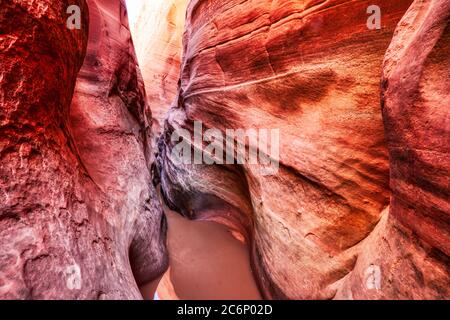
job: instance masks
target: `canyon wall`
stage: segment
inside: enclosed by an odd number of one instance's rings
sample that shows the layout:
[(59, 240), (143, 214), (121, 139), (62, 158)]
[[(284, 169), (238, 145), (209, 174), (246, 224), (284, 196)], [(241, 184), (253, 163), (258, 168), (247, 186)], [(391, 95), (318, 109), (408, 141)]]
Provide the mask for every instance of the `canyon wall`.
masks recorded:
[(153, 116), (156, 120), (154, 124), (156, 132), (161, 131), (168, 110), (176, 95), (179, 77), (182, 49), (182, 35), (184, 28), (185, 14), (188, 0), (145, 1), (137, 0), (126, 0), (132, 6), (136, 12), (135, 21), (130, 21), (130, 25), (135, 44), (137, 57), (141, 68), (143, 77), (145, 84), (148, 102), (151, 107)]
[[(145, 98), (145, 92), (130, 34), (124, 1), (96, 0), (81, 1), (51, 0), (36, 1), (14, 0), (3, 4), (0, 10), (0, 61), (0, 133), (0, 299), (142, 299), (138, 286), (150, 282), (162, 274), (168, 265), (165, 251), (165, 221), (150, 178), (151, 148), (151, 113)], [(68, 5), (78, 5), (81, 10), (81, 28), (72, 30), (66, 27)]]
[[(265, 298), (288, 299), (448, 298), (449, 265), (448, 256), (449, 206), (448, 199), (449, 173), (447, 140), (449, 127), (448, 116), (448, 1), (354, 1), (332, 0), (327, 1), (191, 0), (187, 10), (180, 84), (177, 97), (170, 111), (159, 144), (158, 165), (163, 194), (170, 207), (193, 219), (219, 221), (241, 233), (251, 248), (253, 268)], [(180, 139), (173, 139), (173, 134), (193, 134), (196, 121), (202, 121), (203, 129), (216, 128), (222, 134), (228, 129), (279, 129), (279, 172), (269, 174), (262, 165), (249, 164), (248, 157), (243, 165), (198, 165), (177, 163), (172, 156)], [(381, 10), (381, 29), (369, 29), (367, 23), (369, 5), (378, 5)], [(265, 137), (268, 147), (262, 152), (270, 158), (277, 142)], [(247, 150), (260, 148), (253, 139), (246, 139)], [(208, 142), (191, 143), (192, 150), (201, 150)], [(234, 158), (239, 157), (238, 144), (233, 141)]]
[[(124, 0), (10, 0), (0, 10), (0, 299), (142, 299), (139, 287), (153, 283), (167, 270), (166, 221), (153, 184), (161, 184), (162, 195), (170, 208), (191, 219), (220, 222), (232, 230), (233, 235), (249, 247), (253, 271), (263, 297), (275, 299), (448, 299), (450, 239), (449, 168), (449, 27), (450, 3), (446, 0), (326, 0), (247, 0), (204, 0), (142, 1), (133, 29), (138, 53), (134, 49)], [(264, 129), (276, 131), (280, 139), (262, 135), (246, 139), (242, 148), (237, 137), (231, 141), (232, 160), (244, 159), (243, 164), (207, 164), (221, 155), (207, 144), (212, 141), (223, 146), (219, 138), (228, 129)], [(173, 155), (179, 145), (173, 134), (192, 135), (202, 121), (202, 131), (217, 129), (206, 140), (190, 142), (189, 149), (206, 151), (201, 164), (178, 163)], [(80, 6), (82, 28), (72, 30), (66, 27), (68, 5)], [(381, 8), (381, 27), (375, 30), (367, 26), (371, 4)], [(261, 151), (262, 158), (280, 166), (271, 169), (265, 163), (251, 164), (249, 150)], [(156, 147), (152, 130), (163, 131)], [(144, 68), (141, 77), (138, 60)]]
[[(415, 1), (401, 21), (384, 58), (382, 77), (382, 108), (390, 162), (390, 185), (392, 192), (389, 212), (363, 246), (354, 270), (345, 282), (338, 296), (342, 298), (363, 297), (374, 299), (404, 298), (413, 299), (448, 299), (450, 238), (449, 170), (450, 166), (448, 140), (450, 132), (449, 110), (450, 100), (449, 74), (450, 66), (450, 29), (448, 23), (450, 12), (450, 3), (446, 1)], [(363, 285), (365, 266), (370, 263), (379, 265), (384, 279), (381, 290), (366, 291)]]

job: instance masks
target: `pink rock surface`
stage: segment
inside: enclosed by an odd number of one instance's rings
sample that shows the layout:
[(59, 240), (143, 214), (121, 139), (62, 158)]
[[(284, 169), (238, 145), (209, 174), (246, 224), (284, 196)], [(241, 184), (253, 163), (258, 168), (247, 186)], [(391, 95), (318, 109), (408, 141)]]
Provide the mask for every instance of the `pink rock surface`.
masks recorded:
[(155, 119), (155, 129), (159, 132), (162, 128), (166, 114), (177, 93), (177, 88), (179, 77), (182, 49), (182, 35), (184, 28), (185, 17), (188, 0), (153, 0), (149, 1), (133, 0), (127, 0), (127, 5), (132, 9), (135, 14), (133, 21), (129, 21), (136, 49), (136, 54), (141, 68), (146, 90), (148, 101)]
[[(14, 1), (4, 4), (0, 10), (1, 33), (0, 148), (0, 299), (141, 299), (138, 286), (154, 279), (166, 270), (167, 259), (163, 243), (165, 235), (165, 223), (150, 180), (150, 111), (146, 102), (143, 84), (138, 68), (129, 30), (124, 1), (97, 0), (81, 1)], [(79, 5), (82, 13), (81, 30), (69, 30), (66, 26), (66, 9), (71, 4)], [(5, 21), (14, 17), (14, 24)]]

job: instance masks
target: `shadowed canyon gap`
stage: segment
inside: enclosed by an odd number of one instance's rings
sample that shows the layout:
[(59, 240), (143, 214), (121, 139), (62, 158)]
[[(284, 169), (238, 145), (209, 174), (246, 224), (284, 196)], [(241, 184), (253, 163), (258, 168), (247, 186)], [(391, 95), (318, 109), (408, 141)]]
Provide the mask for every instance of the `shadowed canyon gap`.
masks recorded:
[[(188, 277), (210, 277), (211, 298), (224, 297), (216, 290), (233, 291), (219, 282), (221, 273), (208, 268), (234, 265), (238, 271), (228, 277), (247, 284), (244, 296), (261, 297), (277, 299), (448, 299), (450, 238), (449, 166), (449, 19), (450, 3), (444, 0), (372, 1), (208, 0), (140, 2), (130, 29), (125, 1), (93, 0), (82, 1), (10, 0), (0, 8), (0, 158), (0, 298), (140, 299), (139, 286), (156, 287), (156, 281), (166, 272), (159, 289), (165, 298), (199, 298), (195, 290), (209, 284)], [(171, 162), (171, 134), (184, 128), (192, 133), (195, 121), (202, 121), (204, 128), (231, 129), (280, 129), (280, 167), (278, 173), (265, 176), (257, 165), (181, 165)], [(82, 8), (82, 29), (66, 29), (66, 8), (73, 3)], [(367, 8), (374, 4), (381, 8), (382, 26), (378, 31), (367, 28)], [(169, 208), (164, 209), (156, 190), (158, 184)], [(163, 208), (169, 220), (168, 240)], [(191, 262), (202, 265), (203, 269), (192, 268)]]

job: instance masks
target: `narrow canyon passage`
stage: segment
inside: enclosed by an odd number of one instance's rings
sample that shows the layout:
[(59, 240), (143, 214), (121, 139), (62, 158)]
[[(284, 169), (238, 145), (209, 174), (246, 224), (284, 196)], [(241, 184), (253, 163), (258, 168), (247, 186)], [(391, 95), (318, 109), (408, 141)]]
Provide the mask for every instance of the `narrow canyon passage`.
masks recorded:
[[(159, 299), (261, 299), (250, 265), (249, 251), (246, 245), (234, 237), (226, 227), (215, 222), (201, 221), (191, 221), (166, 207), (164, 209), (168, 222), (168, 236), (167, 243), (170, 260), (170, 267), (159, 284), (158, 293)], [(187, 0), (139, 2), (127, 0), (131, 29), (138, 59), (140, 63), (149, 104), (152, 109), (153, 121), (157, 128), (162, 128), (170, 105), (175, 99), (180, 69), (180, 61), (183, 49), (181, 40), (188, 1)], [(145, 299), (152, 299), (158, 283), (158, 279), (140, 289)]]
[[(59, 300), (130, 300), (153, 299), (156, 291), (160, 299), (387, 300), (450, 299), (450, 116), (450, 44), (450, 0), (73, 0), (7, 0), (0, 10), (0, 299)], [(164, 202), (157, 193), (160, 184)]]
[(247, 299), (252, 300), (261, 299), (250, 265), (250, 260), (247, 246), (230, 232), (228, 228), (216, 222), (204, 221), (191, 221), (164, 206), (164, 210), (168, 221), (168, 237), (167, 242), (170, 262), (170, 266), (160, 283), (157, 291), (160, 299), (182, 299), (195, 300), (212, 299), (216, 300), (229, 299)]
[[(231, 234), (227, 227), (215, 222), (201, 221), (191, 221), (164, 206), (164, 210), (168, 221), (168, 237), (167, 241), (170, 263), (170, 267), (159, 284), (158, 295), (160, 299), (261, 299), (250, 265), (250, 260), (247, 246)], [(183, 51), (181, 41), (187, 4), (186, 0), (139, 2), (131, 0), (127, 1), (129, 11), (130, 23), (137, 55), (140, 62), (147, 93), (148, 102), (152, 108), (153, 121), (158, 128), (163, 126), (167, 112), (175, 98), (180, 69), (180, 59)], [(152, 299), (158, 284), (158, 279), (140, 289), (145, 299)], [(161, 17), (166, 17), (166, 21), (160, 22)]]
[[(251, 221), (254, 265), (265, 298), (280, 299), (380, 299), (448, 296), (447, 246), (448, 224), (442, 217), (449, 211), (447, 185), (435, 172), (448, 173), (448, 166), (438, 154), (442, 154), (441, 131), (446, 118), (446, 86), (432, 75), (448, 68), (448, 30), (446, 21), (450, 8), (441, 1), (337, 1), (293, 1), (153, 0), (149, 2), (128, 0), (132, 35), (153, 118), (154, 138), (158, 141), (157, 160), (168, 203), (196, 220), (206, 208), (205, 198), (214, 198), (216, 216), (229, 214), (225, 206), (237, 209), (239, 217), (246, 217)], [(259, 297), (253, 277), (246, 248), (223, 227), (210, 222), (189, 221), (166, 209), (169, 227), (168, 242), (170, 268), (159, 285), (160, 298), (207, 299)], [(238, 170), (236, 166), (179, 164), (170, 155), (179, 148), (177, 135), (196, 136), (196, 122), (206, 131), (210, 129), (222, 134), (230, 130), (278, 132), (280, 139), (270, 143), (270, 149), (248, 140), (248, 147), (263, 153), (275, 149), (280, 156), (279, 171), (267, 176), (260, 167), (244, 163)], [(410, 82), (404, 81), (403, 69), (412, 65), (399, 49), (407, 39), (419, 46), (426, 37), (428, 52), (413, 46), (408, 49), (414, 58), (425, 52), (411, 69)], [(426, 28), (439, 30), (434, 37), (416, 32), (412, 35), (411, 16), (432, 22)], [(373, 7), (379, 9), (382, 31), (370, 25)], [(398, 93), (412, 87), (421, 94), (399, 98)], [(245, 158), (245, 152), (233, 145), (232, 159)], [(375, 228), (387, 206), (387, 226)], [(430, 112), (426, 117), (410, 107), (417, 105)], [(412, 129), (421, 139), (408, 141)], [(411, 190), (416, 190), (420, 200), (409, 196)], [(199, 144), (191, 141), (188, 148), (199, 148)], [(434, 249), (445, 252), (442, 256), (433, 254)], [(424, 130), (422, 124), (425, 118), (430, 121)], [(379, 285), (368, 285), (377, 280)]]

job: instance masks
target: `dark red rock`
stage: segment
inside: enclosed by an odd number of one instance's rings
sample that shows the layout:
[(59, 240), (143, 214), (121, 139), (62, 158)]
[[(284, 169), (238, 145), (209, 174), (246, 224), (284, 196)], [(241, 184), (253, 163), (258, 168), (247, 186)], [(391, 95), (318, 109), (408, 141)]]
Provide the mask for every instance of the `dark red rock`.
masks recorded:
[[(165, 225), (161, 209), (150, 180), (151, 149), (149, 128), (151, 115), (148, 107), (129, 31), (125, 6), (122, 1), (44, 1), (9, 1), (0, 8), (0, 60), (0, 157), (0, 297), (4, 299), (141, 299), (138, 286), (153, 280), (166, 270), (167, 261), (164, 247)], [(66, 9), (71, 4), (79, 5), (82, 13), (82, 26), (80, 30), (69, 30), (66, 26)]]

